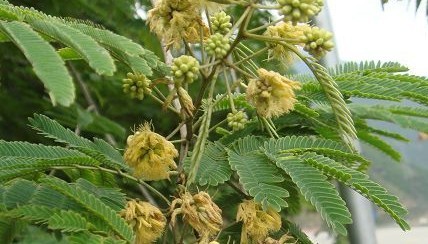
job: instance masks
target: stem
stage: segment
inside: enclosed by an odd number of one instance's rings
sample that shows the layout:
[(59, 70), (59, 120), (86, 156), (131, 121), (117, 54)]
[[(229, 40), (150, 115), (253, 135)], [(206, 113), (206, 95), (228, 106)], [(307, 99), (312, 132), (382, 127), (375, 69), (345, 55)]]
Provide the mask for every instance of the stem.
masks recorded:
[(227, 118), (223, 120), (218, 123), (210, 128), (208, 132), (210, 133), (214, 130), (219, 126), (228, 120), (227, 119)]
[(190, 170), (187, 183), (186, 184), (187, 187), (195, 181), (196, 175), (198, 171), (200, 162), (205, 148), (206, 143), (209, 133), (209, 127), (211, 120), (212, 111), (213, 105), (212, 101), (216, 80), (215, 79), (211, 81), (211, 85), (209, 91), (208, 99), (207, 103), (208, 103), (207, 107), (203, 116), (202, 122), (196, 142), (193, 151), (191, 158), (191, 163)]
[(253, 4), (251, 5), (253, 8), (262, 9), (270, 9), (272, 10), (279, 9), (282, 7), (279, 5), (273, 5), (269, 6), (258, 4)]
[(233, 99), (231, 90), (228, 78), (228, 74), (226, 73), (226, 69), (224, 69), (223, 72), (225, 78), (225, 82), (227, 90), (228, 98), (229, 96), (229, 101), (231, 108), (232, 112), (235, 113), (236, 111), (236, 110)]
[[(252, 60), (251, 59), (248, 63), (250, 67), (246, 67), (248, 66), (241, 65), (243, 68), (244, 69), (254, 76), (256, 76), (255, 72), (256, 72), (257, 69), (254, 68), (253, 65), (251, 65)], [(234, 53), (234, 55), (238, 57), (238, 59), (243, 59), (245, 55), (240, 54), (237, 50), (239, 49), (237, 49)], [(255, 70), (251, 70), (250, 68), (251, 67), (252, 68)]]
[(263, 25), (247, 31), (249, 33), (251, 33), (259, 31), (264, 29), (268, 27), (276, 24), (284, 20), (282, 19), (277, 19), (277, 20), (267, 23)]
[(256, 76), (248, 73), (245, 71), (241, 69), (237, 66), (233, 64), (226, 62), (225, 63), (226, 65), (234, 69), (244, 75), (250, 78), (256, 78)]
[(166, 138), (166, 140), (168, 140), (174, 136), (180, 129), (185, 123), (185, 121), (183, 121), (169, 134)]
[(67, 169), (76, 169), (74, 168), (83, 169), (94, 170), (98, 170), (114, 174), (128, 179), (136, 182), (143, 185), (149, 190), (153, 193), (160, 197), (163, 200), (170, 206), (171, 202), (161, 193), (151, 186), (151, 185), (140, 179), (135, 178), (135, 177), (123, 172), (118, 170), (114, 170), (101, 167), (86, 166), (78, 165), (74, 165), (72, 166), (55, 166), (51, 168), (56, 169), (62, 170)]
[[(165, 103), (157, 97), (150, 93), (149, 92), (149, 96), (156, 101), (163, 105)], [(180, 115), (180, 112), (176, 110), (176, 109), (169, 105), (166, 107), (171, 110), (173, 112), (179, 115)]]
[(241, 63), (246, 61), (259, 55), (263, 53), (270, 48), (266, 47), (265, 47), (256, 52), (242, 59), (237, 62), (235, 62), (235, 65), (239, 65)]

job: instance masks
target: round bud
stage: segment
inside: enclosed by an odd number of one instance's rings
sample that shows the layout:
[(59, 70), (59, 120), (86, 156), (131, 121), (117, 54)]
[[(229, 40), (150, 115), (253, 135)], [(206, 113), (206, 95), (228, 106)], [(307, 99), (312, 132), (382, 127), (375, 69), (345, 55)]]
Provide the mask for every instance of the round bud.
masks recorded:
[(208, 55), (216, 57), (218, 59), (224, 58), (229, 50), (230, 49), (229, 38), (219, 33), (216, 33), (212, 35), (205, 41), (205, 49), (208, 54)]
[(214, 14), (214, 15), (210, 17), (211, 27), (213, 32), (215, 33), (219, 33), (224, 35), (228, 33), (230, 30), (232, 26), (232, 25), (230, 22), (231, 16), (227, 15), (224, 11), (221, 11)]
[(246, 123), (248, 122), (248, 118), (245, 112), (243, 111), (238, 111), (227, 114), (227, 118), (228, 126), (232, 128), (233, 131), (236, 131), (244, 128)]
[(323, 6), (323, 0), (276, 0), (280, 6), (280, 13), (284, 15), (284, 22), (290, 21), (294, 24), (297, 24), (297, 22), (304, 23), (308, 22), (312, 17), (318, 14)]
[(194, 58), (190, 56), (184, 55), (174, 59), (173, 63), (171, 68), (173, 72), (172, 72), (174, 79), (175, 82), (182, 83), (192, 83), (196, 78), (197, 80), (199, 69), (199, 62)]
[(132, 98), (137, 98), (135, 99), (143, 100), (145, 94), (147, 94), (151, 93), (151, 87), (150, 89), (151, 82), (147, 77), (142, 74), (136, 74), (128, 73), (126, 78), (122, 80), (123, 85), (122, 83), (123, 92), (127, 94)]

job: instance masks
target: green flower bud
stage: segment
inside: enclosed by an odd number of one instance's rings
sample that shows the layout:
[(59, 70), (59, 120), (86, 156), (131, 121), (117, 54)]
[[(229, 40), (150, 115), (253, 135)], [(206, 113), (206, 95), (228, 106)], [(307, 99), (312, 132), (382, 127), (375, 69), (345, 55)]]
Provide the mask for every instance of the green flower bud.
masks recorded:
[(244, 128), (246, 123), (248, 122), (248, 118), (245, 112), (243, 111), (236, 111), (238, 112), (230, 113), (227, 116), (227, 118), (228, 126), (232, 128), (233, 131), (236, 131)]
[(145, 94), (147, 94), (151, 93), (151, 89), (150, 88), (151, 82), (147, 77), (142, 74), (137, 74), (127, 73), (127, 78), (123, 79), (123, 85), (122, 83), (123, 92), (130, 95), (129, 96), (134, 99), (144, 100), (143, 99)]
[(213, 32), (215, 33), (219, 33), (224, 35), (228, 33), (233, 25), (230, 23), (231, 17), (228, 15), (223, 11), (215, 13), (213, 16), (210, 17), (211, 27)]
[(226, 37), (219, 33), (218, 33), (211, 35), (205, 42), (205, 49), (208, 54), (212, 56), (214, 56), (218, 59), (224, 58), (229, 50), (230, 49), (229, 38)]
[(199, 69), (199, 61), (194, 58), (190, 56), (184, 55), (181, 56), (173, 60), (173, 63), (171, 68), (173, 72), (172, 72), (174, 79), (175, 82), (182, 83), (192, 83), (196, 78), (197, 80)]
[(302, 23), (309, 22), (310, 18), (318, 14), (323, 6), (323, 0), (276, 0), (280, 6), (280, 13), (284, 15), (284, 22), (291, 21), (294, 25), (298, 22)]
[(334, 44), (332, 40), (332, 33), (318, 27), (313, 27), (304, 31), (304, 36), (302, 36), (301, 41), (305, 44), (304, 49), (306, 51), (316, 58), (320, 58), (326, 54), (327, 52), (332, 50), (334, 46)]

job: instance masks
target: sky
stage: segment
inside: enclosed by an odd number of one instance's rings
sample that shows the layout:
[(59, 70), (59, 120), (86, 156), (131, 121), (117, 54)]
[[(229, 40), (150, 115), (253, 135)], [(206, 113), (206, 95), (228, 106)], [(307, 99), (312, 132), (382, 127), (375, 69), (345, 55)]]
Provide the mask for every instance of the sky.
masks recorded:
[[(391, 0), (385, 6), (383, 11), (379, 0), (327, 0), (330, 15), (334, 34), (340, 60), (345, 61), (363, 61), (367, 60), (396, 61), (410, 68), (410, 73), (415, 75), (428, 76), (428, 18), (425, 14), (425, 9), (422, 8), (415, 12), (415, 7), (414, 0), (409, 0), (414, 4), (409, 4), (408, 0), (396, 1), (398, 0)], [(425, 6), (427, 0), (423, 0), (422, 6)]]

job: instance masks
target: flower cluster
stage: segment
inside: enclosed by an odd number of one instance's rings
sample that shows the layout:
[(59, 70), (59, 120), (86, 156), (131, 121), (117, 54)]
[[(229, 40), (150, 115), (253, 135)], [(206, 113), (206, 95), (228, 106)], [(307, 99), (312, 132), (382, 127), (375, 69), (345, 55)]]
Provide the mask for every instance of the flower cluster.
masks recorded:
[[(264, 34), (265, 36), (269, 37), (280, 38), (288, 43), (295, 45), (303, 45), (302, 41), (302, 37), (304, 37), (304, 31), (311, 28), (306, 24), (293, 25), (291, 22), (283, 22), (273, 26), (269, 26)], [(270, 43), (269, 56), (278, 60), (288, 63), (292, 62), (292, 53), (286, 48), (282, 45), (275, 43)]]
[(281, 227), (281, 218), (279, 214), (272, 209), (263, 210), (260, 204), (254, 202), (254, 200), (244, 200), (244, 202), (239, 205), (236, 220), (243, 222), (243, 227), (241, 237), (241, 242), (249, 237), (253, 240), (257, 242), (262, 241), (268, 236), (269, 232), (274, 232), (278, 231)]
[(173, 74), (174, 80), (175, 82), (180, 84), (184, 82), (185, 83), (191, 83), (198, 77), (199, 67), (199, 61), (191, 56), (183, 55), (179, 57), (174, 59), (171, 67)]
[(152, 243), (161, 236), (164, 230), (166, 223), (166, 218), (159, 209), (149, 203), (133, 199), (127, 202), (126, 208), (122, 210), (120, 214), (131, 226), (136, 234), (136, 238), (135, 243)]
[(200, 1), (194, 0), (159, 0), (155, 7), (148, 12), (148, 21), (150, 25), (150, 29), (162, 39), (168, 47), (170, 46), (179, 47), (183, 39), (190, 43), (195, 43), (200, 41), (200, 37), (207, 37), (209, 34), (209, 30), (202, 20), (200, 13)]
[(333, 37), (332, 33), (326, 30), (322, 29), (318, 27), (311, 27), (313, 28), (309, 28), (304, 31), (304, 36), (301, 37), (301, 41), (305, 44), (304, 49), (306, 51), (316, 58), (320, 58), (326, 54), (326, 52), (330, 51), (333, 49), (334, 45), (332, 38)]
[(294, 103), (296, 102), (294, 90), (301, 88), (300, 83), (289, 79), (280, 75), (279, 73), (272, 71), (268, 71), (262, 68), (258, 70), (259, 77), (256, 79), (251, 79), (247, 87), (246, 96), (247, 101), (255, 107), (259, 115), (268, 118), (281, 115), (288, 112), (294, 108)]
[(151, 93), (151, 89), (150, 88), (151, 82), (147, 77), (142, 74), (137, 74), (127, 73), (127, 78), (123, 79), (123, 92), (128, 94), (132, 97), (130, 98), (135, 98), (141, 100), (143, 100), (145, 94), (147, 94)]
[(223, 11), (221, 11), (214, 14), (214, 15), (210, 17), (210, 21), (212, 30), (214, 33), (219, 33), (225, 35), (231, 30), (232, 25), (230, 22), (231, 18), (232, 17), (228, 15)]
[(230, 48), (229, 39), (228, 37), (223, 35), (219, 33), (216, 33), (212, 35), (205, 41), (205, 49), (208, 54), (208, 55), (216, 57), (218, 59), (225, 57)]
[(227, 116), (227, 118), (228, 126), (232, 128), (233, 131), (243, 129), (248, 120), (248, 118), (245, 112), (243, 111), (236, 111), (238, 112), (229, 113)]
[[(220, 230), (223, 224), (221, 213), (221, 209), (214, 203), (208, 193), (202, 191), (192, 196), (189, 192), (182, 193), (179, 199), (174, 200), (171, 206), (172, 214), (171, 221), (174, 226), (177, 214), (182, 214), (185, 221), (186, 221), (199, 233), (200, 237), (199, 243), (208, 243), (211, 237), (216, 235)], [(180, 205), (180, 207), (176, 208), (176, 205)]]
[(169, 175), (170, 169), (176, 169), (177, 167), (173, 159), (178, 156), (178, 152), (172, 143), (168, 141), (162, 136), (150, 130), (150, 126), (147, 122), (145, 125), (141, 126), (135, 134), (128, 137), (127, 142), (127, 147), (124, 156), (126, 162), (134, 171), (135, 176), (147, 181), (156, 180), (169, 179)]
[(280, 6), (280, 11), (284, 16), (284, 21), (292, 21), (294, 25), (298, 22), (302, 23), (309, 22), (310, 18), (318, 14), (321, 10), (324, 4), (322, 0), (277, 0)]

